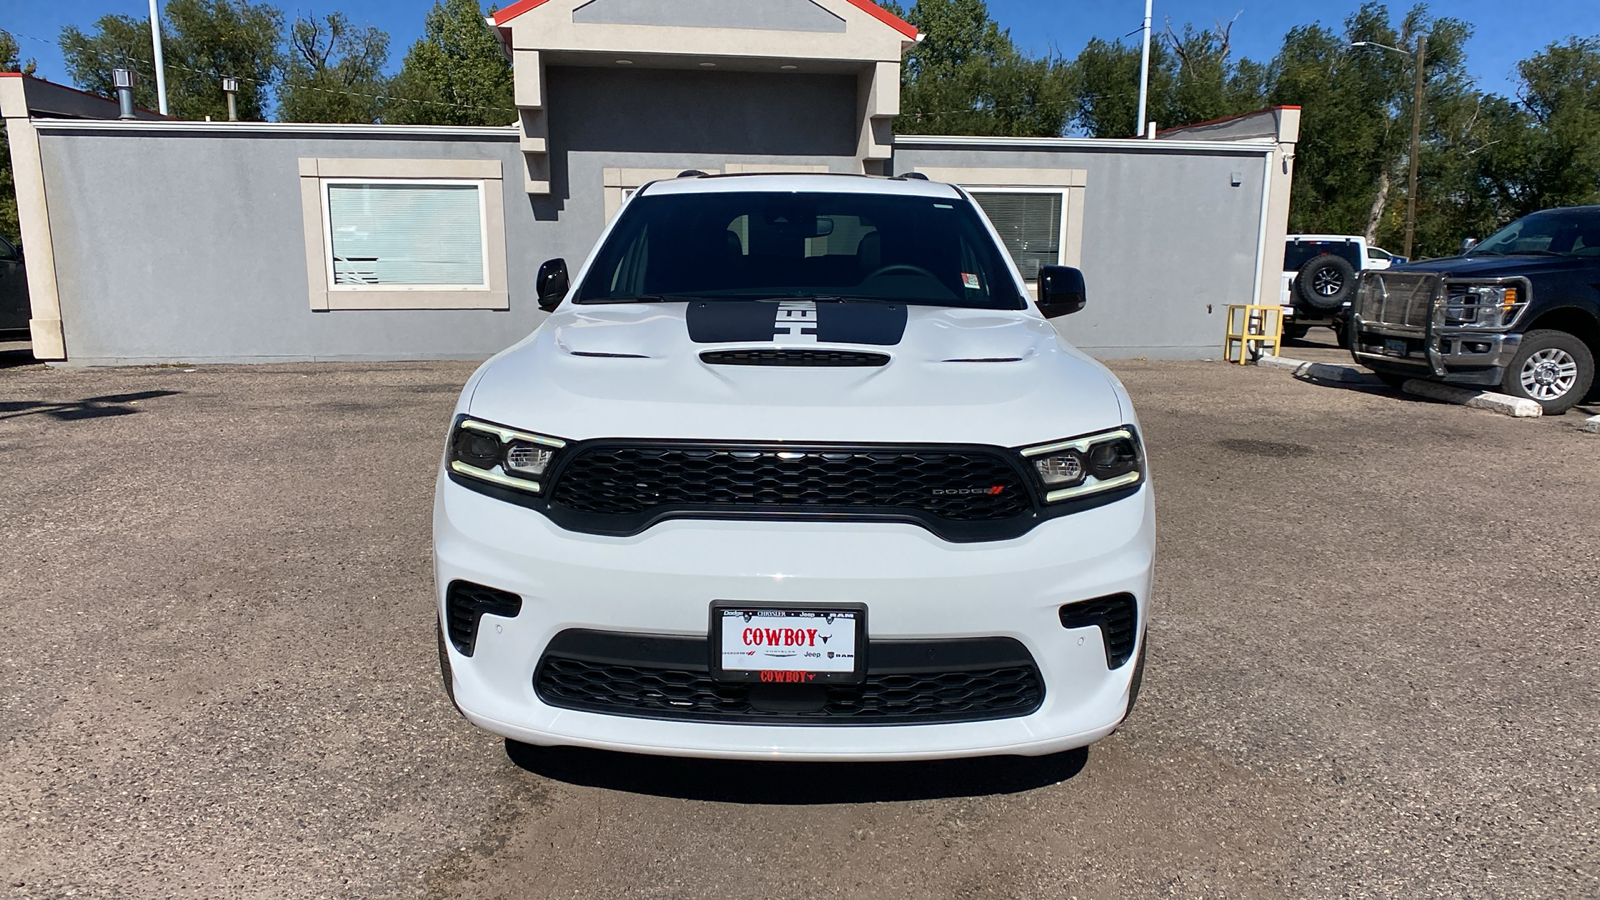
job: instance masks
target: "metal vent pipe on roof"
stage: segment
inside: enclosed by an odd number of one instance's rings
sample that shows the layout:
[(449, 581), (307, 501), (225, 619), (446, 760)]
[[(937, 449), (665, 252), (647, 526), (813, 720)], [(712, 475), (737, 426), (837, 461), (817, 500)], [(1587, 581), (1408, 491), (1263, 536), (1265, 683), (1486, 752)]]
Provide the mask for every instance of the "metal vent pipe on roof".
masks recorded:
[(134, 77), (132, 70), (120, 67), (113, 69), (113, 83), (117, 96), (119, 107), (119, 119), (128, 120), (134, 119), (133, 87)]

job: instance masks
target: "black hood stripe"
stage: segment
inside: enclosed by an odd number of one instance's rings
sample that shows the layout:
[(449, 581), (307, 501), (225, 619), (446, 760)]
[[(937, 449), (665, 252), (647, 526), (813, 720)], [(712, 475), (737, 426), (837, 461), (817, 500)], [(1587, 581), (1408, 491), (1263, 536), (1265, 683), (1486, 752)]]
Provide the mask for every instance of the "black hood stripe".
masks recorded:
[(904, 303), (827, 300), (781, 300), (777, 301), (693, 301), (689, 303), (685, 319), (690, 338), (695, 343), (759, 342), (860, 344), (890, 346), (901, 342), (908, 320), (908, 308)]

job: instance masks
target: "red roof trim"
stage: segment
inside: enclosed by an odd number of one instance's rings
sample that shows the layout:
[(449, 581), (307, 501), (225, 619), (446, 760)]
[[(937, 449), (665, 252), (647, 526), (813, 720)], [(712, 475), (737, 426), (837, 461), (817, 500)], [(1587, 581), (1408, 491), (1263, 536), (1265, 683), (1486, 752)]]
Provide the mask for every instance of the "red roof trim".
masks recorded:
[(23, 77), (23, 73), (19, 72), (0, 72), (0, 77)]
[(879, 6), (871, 0), (849, 0), (852, 4), (873, 16), (901, 33), (911, 40), (915, 40), (918, 33), (916, 27)]
[(497, 11), (493, 15), (494, 25), (503, 25), (512, 19), (547, 2), (547, 0), (518, 0), (520, 1)]
[[(899, 17), (882, 8), (870, 0), (849, 0), (852, 4), (893, 28), (912, 40), (917, 39), (917, 29)], [(547, 2), (547, 0), (517, 0), (519, 1), (494, 13), (493, 21), (496, 26), (501, 26), (513, 19)]]

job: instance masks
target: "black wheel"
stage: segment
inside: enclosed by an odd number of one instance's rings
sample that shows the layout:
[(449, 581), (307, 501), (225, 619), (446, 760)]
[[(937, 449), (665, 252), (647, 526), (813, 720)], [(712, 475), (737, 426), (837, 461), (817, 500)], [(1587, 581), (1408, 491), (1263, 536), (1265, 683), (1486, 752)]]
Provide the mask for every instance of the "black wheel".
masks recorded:
[(1338, 348), (1349, 350), (1350, 345), (1348, 327), (1342, 324), (1335, 324), (1330, 326), (1334, 332)]
[(1507, 368), (1500, 384), (1503, 392), (1512, 396), (1532, 399), (1540, 403), (1546, 415), (1560, 415), (1584, 399), (1594, 381), (1594, 360), (1590, 349), (1574, 335), (1561, 331), (1542, 329), (1524, 333), (1518, 352)]
[(1283, 332), (1283, 336), (1288, 339), (1295, 340), (1299, 340), (1303, 339), (1309, 334), (1310, 326), (1298, 325), (1285, 325)]
[(1354, 292), (1356, 277), (1354, 268), (1347, 260), (1332, 254), (1321, 254), (1308, 261), (1299, 269), (1296, 280), (1296, 291), (1302, 301), (1312, 308), (1323, 311), (1332, 311), (1340, 308)]

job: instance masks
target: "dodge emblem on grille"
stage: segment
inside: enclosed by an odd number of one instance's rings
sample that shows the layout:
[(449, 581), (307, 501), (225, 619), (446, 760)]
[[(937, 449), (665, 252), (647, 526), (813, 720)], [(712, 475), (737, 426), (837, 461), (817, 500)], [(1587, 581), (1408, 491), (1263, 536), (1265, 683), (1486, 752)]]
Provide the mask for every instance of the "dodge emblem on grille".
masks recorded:
[(1001, 494), (1004, 489), (1004, 485), (996, 485), (986, 488), (938, 489), (932, 491), (933, 496), (957, 496), (986, 495), (993, 496)]

